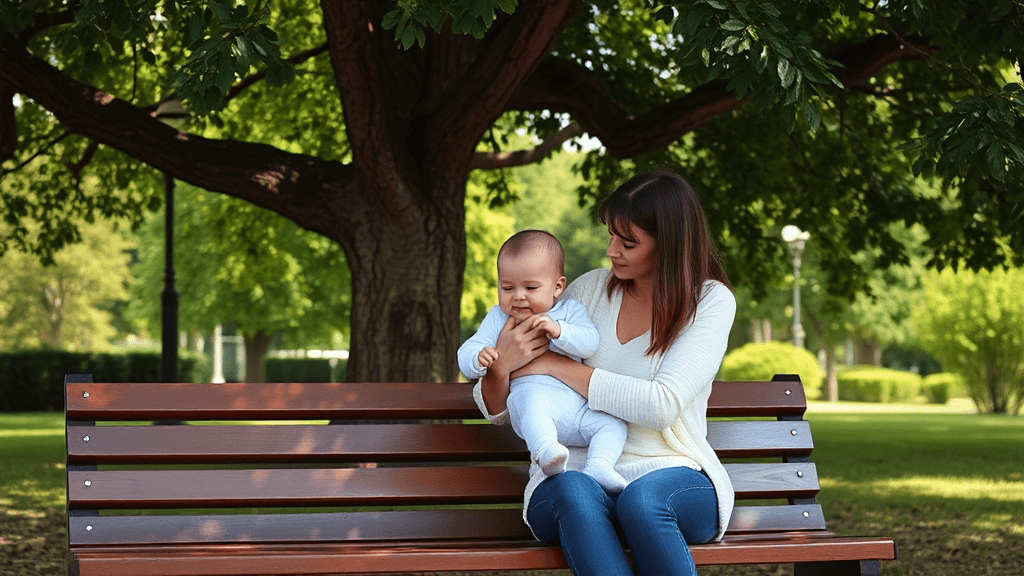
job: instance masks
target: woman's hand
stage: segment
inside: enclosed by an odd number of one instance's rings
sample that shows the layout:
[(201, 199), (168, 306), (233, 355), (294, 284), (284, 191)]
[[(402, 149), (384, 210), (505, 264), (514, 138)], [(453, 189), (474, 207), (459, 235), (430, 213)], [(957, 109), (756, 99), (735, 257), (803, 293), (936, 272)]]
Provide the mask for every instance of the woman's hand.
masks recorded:
[(494, 415), (500, 414), (506, 410), (506, 403), (510, 388), (510, 375), (513, 371), (521, 368), (546, 351), (549, 340), (540, 328), (529, 328), (529, 323), (524, 321), (517, 326), (511, 316), (502, 328), (495, 345), (498, 356), (481, 379), (481, 391), (488, 413)]
[(499, 334), (495, 347), (497, 351), (497, 358), (489, 369), (508, 376), (512, 372), (521, 368), (545, 352), (549, 343), (548, 337), (541, 327), (529, 327), (533, 323), (525, 320), (516, 326), (511, 316), (507, 321)]

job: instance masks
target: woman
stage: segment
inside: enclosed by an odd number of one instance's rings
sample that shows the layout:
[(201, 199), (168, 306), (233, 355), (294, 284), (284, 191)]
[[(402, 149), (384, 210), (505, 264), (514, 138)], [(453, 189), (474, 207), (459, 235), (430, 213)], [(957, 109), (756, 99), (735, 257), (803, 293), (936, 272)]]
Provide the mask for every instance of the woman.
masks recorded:
[(735, 298), (707, 230), (702, 208), (691, 186), (676, 173), (660, 170), (639, 174), (619, 187), (599, 208), (599, 217), (608, 227), (611, 270), (593, 270), (569, 285), (565, 294), (583, 303), (600, 333), (599, 350), (582, 364), (546, 350), (547, 340), (537, 331), (506, 324), (497, 342), (498, 358), (473, 390), (481, 410), (493, 423), (505, 423), (510, 377), (539, 373), (552, 375), (588, 399), (589, 407), (626, 420), (630, 424), (626, 445), (615, 468), (629, 483), (620, 495), (606, 493), (593, 479), (577, 471), (586, 458), (581, 449), (572, 449), (566, 472), (548, 478), (533, 463), (525, 496), (524, 517), (539, 540), (561, 544), (568, 565), (576, 576), (632, 574), (619, 534), (623, 536), (641, 576), (697, 574), (686, 543), (704, 543), (723, 536), (731, 514), (735, 494), (728, 476), (706, 438), (706, 411), (713, 380), (724, 354), (735, 311)]

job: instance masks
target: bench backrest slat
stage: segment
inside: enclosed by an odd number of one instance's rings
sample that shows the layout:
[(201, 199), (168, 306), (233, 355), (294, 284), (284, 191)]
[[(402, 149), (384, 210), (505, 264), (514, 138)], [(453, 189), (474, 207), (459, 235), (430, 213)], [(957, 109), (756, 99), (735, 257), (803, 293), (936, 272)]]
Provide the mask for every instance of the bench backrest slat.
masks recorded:
[[(377, 426), (345, 425), (155, 426), (111, 426), (77, 427), (67, 440), (68, 463), (84, 462), (106, 464), (126, 463), (283, 462), (390, 462), (425, 461), (526, 461), (530, 457), (522, 442), (510, 427), (491, 426), (382, 424)], [(721, 457), (744, 457), (797, 456), (810, 454), (813, 448), (808, 422), (750, 421), (710, 421), (708, 425), (708, 439)]]
[[(73, 383), (66, 384), (67, 418), (73, 420), (153, 420), (182, 419), (186, 420), (319, 419), (463, 419), (481, 418), (466, 384), (422, 383), (389, 383), (386, 387), (376, 383), (310, 384), (247, 383), (243, 384), (189, 384)], [(708, 416), (761, 416), (802, 415), (805, 409), (804, 395), (798, 382), (717, 382), (709, 399)]]

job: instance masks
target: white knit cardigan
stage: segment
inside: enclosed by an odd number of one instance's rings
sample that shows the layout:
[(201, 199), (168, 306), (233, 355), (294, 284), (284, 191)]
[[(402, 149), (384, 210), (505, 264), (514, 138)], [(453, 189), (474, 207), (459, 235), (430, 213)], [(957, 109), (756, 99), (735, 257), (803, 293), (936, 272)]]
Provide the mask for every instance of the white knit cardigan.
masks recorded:
[[(605, 287), (610, 270), (600, 269), (585, 273), (567, 288), (566, 295), (582, 303), (600, 332), (600, 344), (596, 353), (583, 362), (595, 369), (590, 379), (589, 398), (590, 407), (623, 419), (630, 424), (626, 444), (615, 469), (630, 482), (650, 471), (670, 467), (685, 466), (704, 471), (714, 484), (718, 501), (719, 523), (716, 540), (724, 535), (734, 505), (734, 491), (727, 473), (707, 440), (707, 404), (713, 381), (725, 352), (736, 309), (735, 297), (727, 287), (716, 281), (707, 281), (694, 320), (676, 339), (666, 352), (650, 356), (644, 355), (651, 341), (649, 332), (623, 344), (618, 341), (616, 327), (621, 301), (621, 290), (608, 297)], [(533, 463), (524, 497), (524, 521), (532, 492), (545, 477), (537, 465)], [(474, 396), (482, 413), (494, 424), (507, 424), (509, 413), (487, 414), (479, 382), (474, 388)], [(567, 469), (579, 470), (586, 459), (586, 448), (571, 448)]]

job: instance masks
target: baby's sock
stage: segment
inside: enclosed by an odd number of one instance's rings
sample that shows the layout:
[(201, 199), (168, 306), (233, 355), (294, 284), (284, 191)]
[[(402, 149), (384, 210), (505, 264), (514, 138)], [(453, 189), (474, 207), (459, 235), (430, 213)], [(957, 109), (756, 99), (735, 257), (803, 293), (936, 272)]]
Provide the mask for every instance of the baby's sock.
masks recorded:
[(566, 469), (566, 464), (569, 453), (568, 449), (564, 446), (558, 443), (554, 443), (540, 450), (536, 455), (537, 460), (545, 475), (551, 476), (563, 473)]
[(625, 478), (614, 469), (613, 465), (606, 460), (596, 458), (588, 460), (580, 471), (592, 477), (607, 491), (611, 493), (618, 493), (622, 491), (627, 484)]

